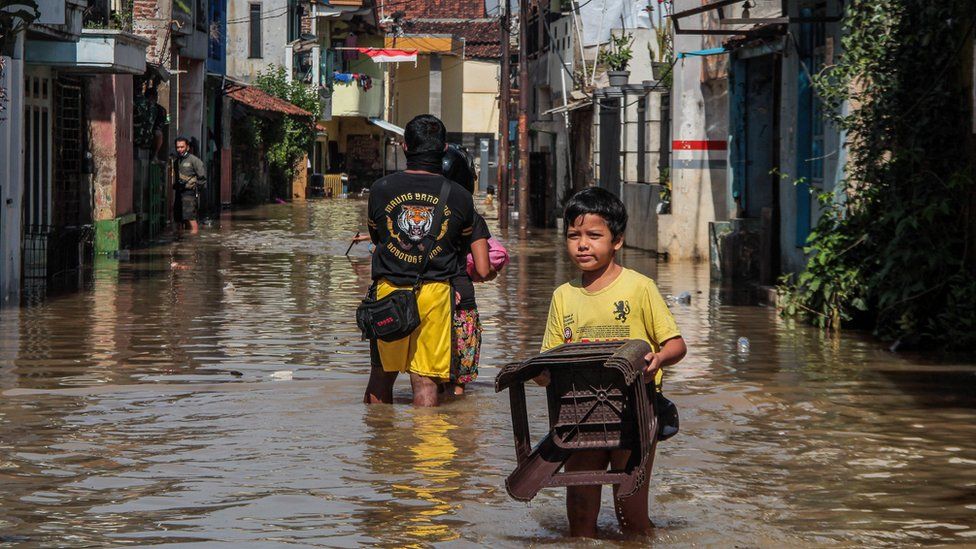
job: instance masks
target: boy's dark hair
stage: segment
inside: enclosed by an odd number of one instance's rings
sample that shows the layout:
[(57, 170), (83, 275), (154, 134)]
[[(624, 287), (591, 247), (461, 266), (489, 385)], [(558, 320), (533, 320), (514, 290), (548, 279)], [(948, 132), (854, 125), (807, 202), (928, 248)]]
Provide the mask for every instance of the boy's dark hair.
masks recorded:
[(446, 142), (446, 128), (441, 120), (429, 114), (415, 116), (405, 127), (404, 139), (408, 152), (412, 154), (432, 152), (443, 152)]
[(174, 144), (181, 142), (183, 142), (188, 146), (186, 147), (190, 147), (191, 143), (190, 144), (190, 139), (184, 136), (179, 136), (174, 140)]
[(569, 229), (579, 217), (588, 214), (598, 215), (603, 218), (616, 241), (625, 231), (628, 219), (626, 208), (619, 198), (612, 193), (600, 187), (589, 187), (573, 195), (567, 203), (564, 212), (564, 234), (567, 234)]

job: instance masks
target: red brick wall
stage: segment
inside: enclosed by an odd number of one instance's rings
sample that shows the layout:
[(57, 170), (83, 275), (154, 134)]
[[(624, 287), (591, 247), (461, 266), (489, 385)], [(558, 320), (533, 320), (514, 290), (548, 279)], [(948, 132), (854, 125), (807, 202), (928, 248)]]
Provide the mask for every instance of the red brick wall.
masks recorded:
[(159, 49), (163, 47), (162, 42), (165, 38), (166, 21), (160, 11), (159, 1), (155, 0), (133, 0), (133, 29), (134, 33), (150, 41), (150, 45), (147, 48), (147, 60), (156, 62), (160, 60)]
[(412, 0), (404, 4), (393, 7), (391, 9), (405, 11), (407, 19), (468, 19), (485, 17), (484, 0)]

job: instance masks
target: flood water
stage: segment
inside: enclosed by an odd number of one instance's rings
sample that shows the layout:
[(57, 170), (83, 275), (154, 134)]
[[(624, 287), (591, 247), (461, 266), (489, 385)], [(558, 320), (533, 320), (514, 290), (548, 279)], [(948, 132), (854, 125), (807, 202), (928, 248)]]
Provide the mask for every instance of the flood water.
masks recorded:
[[(363, 201), (345, 200), (269, 206), (230, 214), (194, 239), (133, 253), (128, 261), (99, 261), (88, 288), (25, 308), (6, 308), (0, 319), (0, 543), (55, 546), (159, 544), (249, 547), (298, 546), (564, 545), (567, 541), (562, 490), (545, 490), (528, 506), (507, 497), (503, 480), (516, 464), (506, 395), (496, 395), (491, 384), (500, 364), (530, 356), (540, 344), (551, 289), (574, 275), (556, 232), (535, 232), (527, 243), (507, 238), (514, 260), (494, 283), (478, 287), (486, 335), (481, 376), (466, 397), (435, 410), (412, 409), (408, 382), (398, 383), (398, 405), (367, 407), (360, 403), (368, 371), (367, 345), (359, 340), (352, 311), (368, 284), (368, 252), (362, 245), (343, 257), (350, 236), (363, 225)], [(782, 546), (976, 543), (976, 368), (967, 364), (923, 363), (889, 353), (869, 338), (848, 334), (838, 340), (779, 319), (773, 309), (756, 306), (711, 284), (706, 265), (658, 263), (652, 255), (626, 250), (622, 263), (656, 278), (663, 294), (692, 293), (691, 304), (671, 304), (690, 349), (687, 359), (667, 373), (664, 390), (680, 407), (682, 433), (659, 445), (650, 492), (655, 533), (650, 540), (620, 537), (606, 489), (600, 523), (606, 537), (621, 545)], [(542, 389), (529, 389), (536, 427), (544, 423)], [(749, 338), (749, 352), (738, 350), (739, 337)]]

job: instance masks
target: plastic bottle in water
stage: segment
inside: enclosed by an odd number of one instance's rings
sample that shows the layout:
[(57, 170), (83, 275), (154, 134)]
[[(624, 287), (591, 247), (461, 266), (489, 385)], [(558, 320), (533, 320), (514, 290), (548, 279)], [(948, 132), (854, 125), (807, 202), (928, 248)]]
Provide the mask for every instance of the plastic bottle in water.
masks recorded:
[(745, 354), (749, 353), (750, 349), (750, 342), (748, 338), (744, 337), (740, 337), (737, 341), (737, 349), (740, 354)]

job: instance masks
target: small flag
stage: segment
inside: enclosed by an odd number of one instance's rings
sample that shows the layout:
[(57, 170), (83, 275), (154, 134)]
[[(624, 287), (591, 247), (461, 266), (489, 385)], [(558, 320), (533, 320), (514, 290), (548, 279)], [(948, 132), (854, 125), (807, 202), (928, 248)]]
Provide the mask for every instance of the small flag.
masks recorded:
[(368, 56), (376, 63), (409, 62), (417, 62), (418, 50), (412, 50), (387, 49), (371, 48), (357, 48), (357, 51)]

